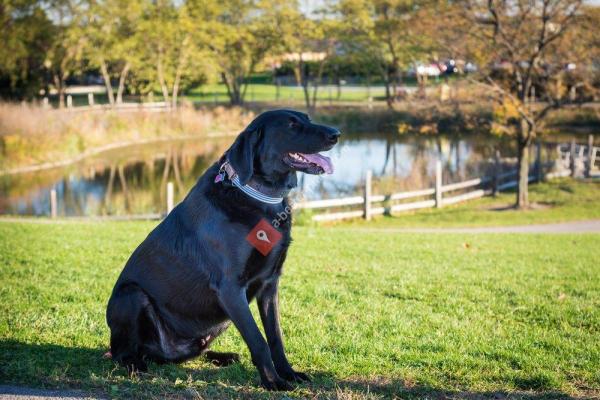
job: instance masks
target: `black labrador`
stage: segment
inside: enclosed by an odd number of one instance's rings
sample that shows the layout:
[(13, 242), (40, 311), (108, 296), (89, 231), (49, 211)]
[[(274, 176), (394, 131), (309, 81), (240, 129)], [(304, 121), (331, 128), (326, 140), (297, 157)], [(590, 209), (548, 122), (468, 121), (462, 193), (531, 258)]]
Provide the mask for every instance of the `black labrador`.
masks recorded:
[[(278, 283), (291, 239), (291, 219), (287, 193), (297, 185), (296, 171), (313, 174), (332, 173), (331, 160), (317, 153), (331, 149), (337, 143), (340, 133), (337, 129), (313, 123), (306, 114), (290, 110), (275, 110), (262, 113), (240, 134), (218, 162), (210, 167), (186, 196), (134, 251), (117, 280), (107, 307), (107, 322), (111, 331), (110, 345), (112, 358), (130, 371), (147, 371), (146, 361), (164, 362), (181, 362), (202, 354), (217, 365), (225, 365), (239, 359), (236, 354), (207, 351), (211, 342), (233, 322), (249, 348), (253, 362), (260, 374), (262, 385), (270, 390), (289, 390), (292, 386), (288, 382), (308, 380), (307, 375), (293, 370), (285, 355), (278, 314)], [(256, 296), (267, 340), (265, 341), (249, 309), (249, 304)]]

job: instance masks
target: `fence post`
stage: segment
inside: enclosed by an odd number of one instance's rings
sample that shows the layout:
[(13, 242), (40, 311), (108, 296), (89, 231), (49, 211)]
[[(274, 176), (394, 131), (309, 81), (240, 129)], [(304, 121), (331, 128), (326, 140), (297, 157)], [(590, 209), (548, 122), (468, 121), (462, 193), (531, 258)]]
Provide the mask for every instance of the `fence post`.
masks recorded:
[(45, 109), (49, 108), (49, 101), (48, 97), (44, 97), (43, 100), (43, 108)]
[(364, 198), (364, 219), (368, 221), (371, 220), (371, 191), (372, 171), (367, 169), (365, 177)]
[(594, 135), (590, 134), (588, 137), (588, 146), (586, 170), (586, 177), (591, 177), (591, 173), (594, 166), (593, 163), (593, 153)]
[(441, 208), (442, 206), (442, 164), (440, 160), (437, 160), (436, 162), (435, 189), (435, 207), (437, 208)]
[(89, 94), (88, 92), (88, 102), (90, 106), (93, 106), (94, 104), (94, 94), (90, 92)]
[(174, 186), (173, 182), (168, 182), (167, 185), (167, 215), (171, 212), (174, 207)]
[(68, 108), (72, 108), (73, 106), (73, 100), (71, 95), (68, 95), (67, 98), (67, 106)]
[(51, 189), (50, 194), (50, 204), (51, 218), (53, 218), (53, 219), (57, 218), (57, 194), (55, 189)]
[(493, 187), (493, 195), (494, 197), (498, 195), (499, 193), (500, 180), (501, 170), (501, 164), (500, 151), (496, 150), (494, 154), (494, 166)]

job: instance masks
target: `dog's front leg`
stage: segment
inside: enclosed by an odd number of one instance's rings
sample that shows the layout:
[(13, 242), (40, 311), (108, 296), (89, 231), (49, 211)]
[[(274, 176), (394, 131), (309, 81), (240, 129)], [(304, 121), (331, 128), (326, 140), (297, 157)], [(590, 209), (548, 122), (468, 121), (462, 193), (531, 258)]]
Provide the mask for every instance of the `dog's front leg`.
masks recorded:
[(277, 373), (283, 378), (289, 381), (310, 381), (309, 377), (303, 373), (294, 371), (287, 359), (285, 353), (279, 319), (278, 294), (278, 278), (264, 287), (257, 299), (260, 315), (262, 320), (271, 354)]
[(269, 390), (289, 390), (293, 389), (289, 383), (278, 375), (274, 367), (269, 348), (262, 335), (251, 313), (244, 288), (239, 288), (239, 284), (222, 284), (218, 291), (219, 302), (229, 317), (241, 334), (249, 349), (251, 354), (252, 360), (259, 372), (262, 385)]

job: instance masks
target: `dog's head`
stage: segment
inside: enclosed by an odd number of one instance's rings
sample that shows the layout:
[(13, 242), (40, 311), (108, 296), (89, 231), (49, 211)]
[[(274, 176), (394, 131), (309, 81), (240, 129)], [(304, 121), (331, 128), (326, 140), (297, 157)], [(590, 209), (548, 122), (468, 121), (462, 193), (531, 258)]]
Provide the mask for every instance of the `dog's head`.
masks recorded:
[(329, 150), (336, 144), (341, 132), (335, 128), (313, 123), (306, 114), (291, 110), (274, 110), (262, 113), (241, 133), (227, 152), (227, 158), (237, 173), (241, 183), (245, 184), (254, 174), (270, 182), (281, 182), (292, 175), (295, 185), (295, 171), (312, 174), (333, 173), (333, 166), (329, 158), (317, 153)]

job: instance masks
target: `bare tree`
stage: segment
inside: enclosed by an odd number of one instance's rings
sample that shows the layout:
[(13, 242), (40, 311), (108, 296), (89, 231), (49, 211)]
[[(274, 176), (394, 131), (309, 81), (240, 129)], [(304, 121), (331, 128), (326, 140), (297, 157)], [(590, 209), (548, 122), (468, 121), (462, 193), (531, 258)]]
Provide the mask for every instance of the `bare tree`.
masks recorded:
[(454, 26), (458, 28), (462, 37), (468, 39), (461, 43), (469, 47), (466, 56), (478, 61), (481, 75), (473, 81), (488, 88), (491, 95), (504, 110), (502, 123), (504, 132), (515, 136), (518, 152), (518, 173), (519, 177), (516, 208), (525, 208), (529, 207), (528, 188), (529, 164), (529, 149), (548, 114), (570, 102), (569, 89), (586, 77), (574, 69), (583, 69), (589, 64), (580, 45), (582, 41), (579, 29), (576, 25), (583, 17), (581, 0), (466, 0), (456, 12), (461, 17)]

